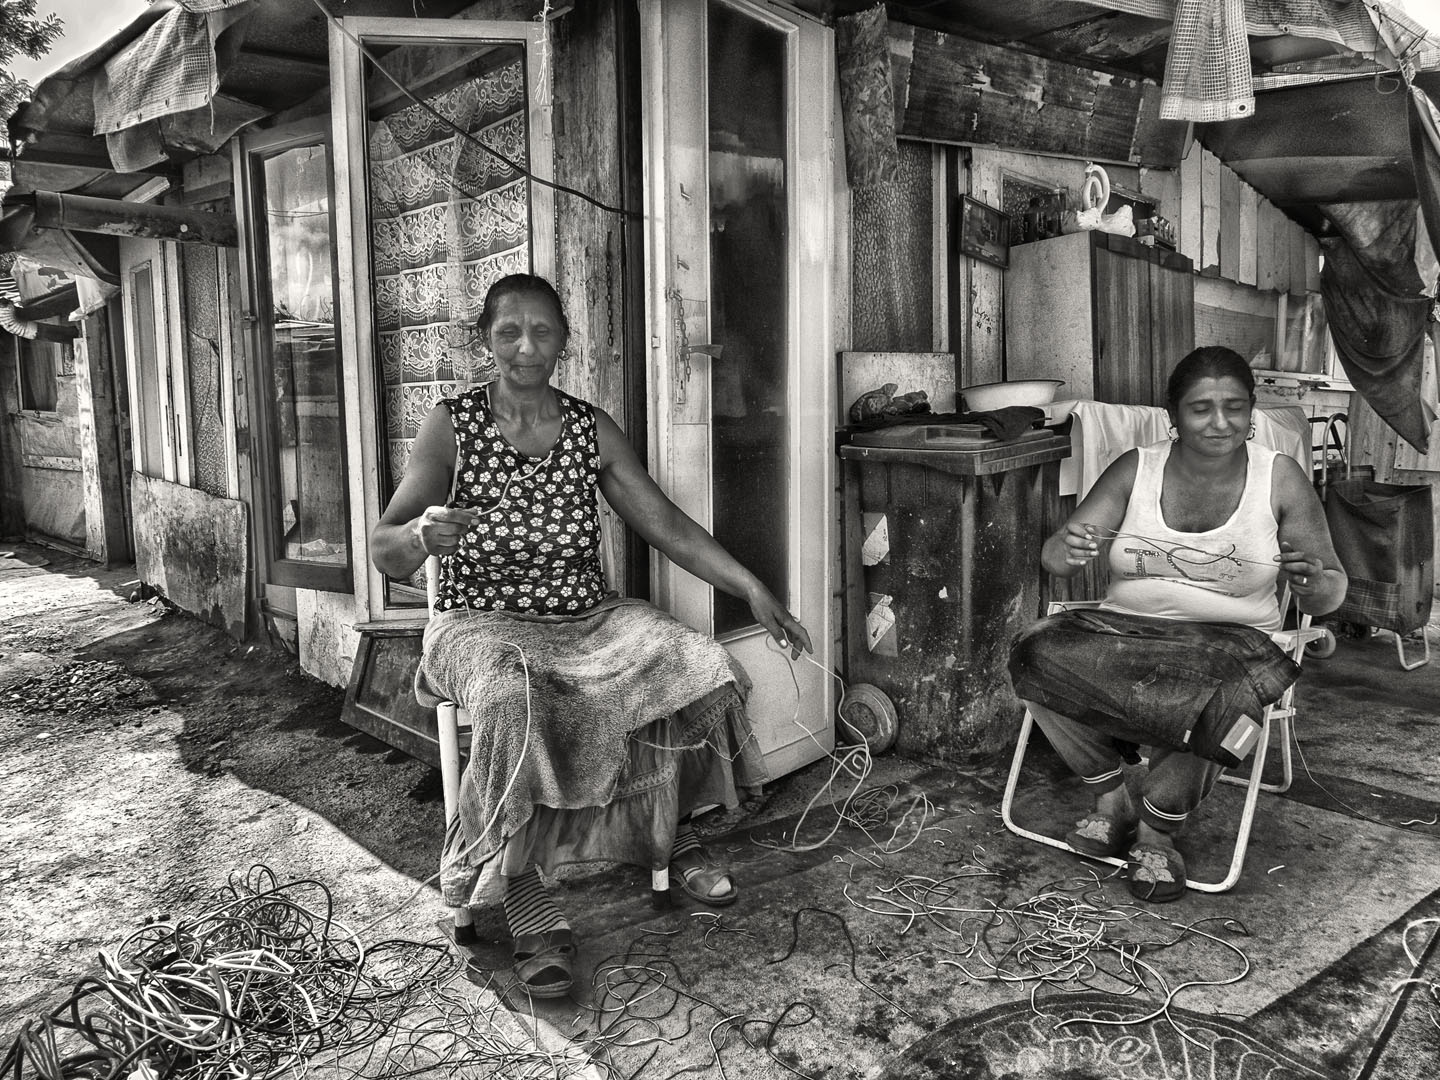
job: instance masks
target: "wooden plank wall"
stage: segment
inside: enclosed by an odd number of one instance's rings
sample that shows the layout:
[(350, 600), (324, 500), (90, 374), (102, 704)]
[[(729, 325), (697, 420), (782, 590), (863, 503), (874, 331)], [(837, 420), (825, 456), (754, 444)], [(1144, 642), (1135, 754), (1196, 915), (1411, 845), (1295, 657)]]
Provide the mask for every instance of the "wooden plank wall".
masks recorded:
[(1181, 198), (1178, 234), (1179, 251), (1190, 258), (1201, 276), (1216, 277), (1261, 289), (1297, 293), (1319, 292), (1319, 247), (1315, 238), (1251, 187), (1196, 140), (1180, 164)]
[(891, 20), (888, 35), (898, 137), (962, 144), (1000, 146), (1109, 162), (1128, 161), (1173, 168), (1183, 146), (1185, 125), (1158, 121), (1159, 86), (1147, 81), (1125, 78)]

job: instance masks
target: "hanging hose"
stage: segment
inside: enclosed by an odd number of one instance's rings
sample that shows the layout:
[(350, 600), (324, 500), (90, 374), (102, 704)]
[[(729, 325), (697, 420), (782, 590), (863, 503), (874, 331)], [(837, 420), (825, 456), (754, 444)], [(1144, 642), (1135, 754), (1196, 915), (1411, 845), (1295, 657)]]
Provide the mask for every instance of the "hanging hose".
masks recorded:
[(17, 317), (15, 304), (7, 302), (0, 302), (0, 327), (18, 337), (34, 340), (39, 332), (39, 324), (32, 321), (23, 321)]

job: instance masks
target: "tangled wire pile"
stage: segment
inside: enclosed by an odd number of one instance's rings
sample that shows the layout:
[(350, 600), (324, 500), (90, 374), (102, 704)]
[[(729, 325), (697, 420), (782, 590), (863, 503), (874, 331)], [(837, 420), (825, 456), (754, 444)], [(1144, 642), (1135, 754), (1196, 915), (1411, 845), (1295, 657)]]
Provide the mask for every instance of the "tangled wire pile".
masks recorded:
[[(799, 1068), (799, 1056), (782, 1046), (782, 1032), (809, 1024), (817, 1016), (813, 1007), (803, 1000), (790, 1001), (773, 1017), (759, 1017), (743, 1006), (738, 1008), (703, 997), (683, 971), (669, 946), (682, 931), (646, 931), (622, 953), (598, 963), (593, 976), (593, 1007), (597, 1029), (588, 1041), (603, 1075), (630, 1080), (645, 1076), (663, 1049), (677, 1049), (698, 1032), (704, 1034), (705, 1052), (696, 1060), (674, 1069), (666, 1062), (666, 1077), (717, 1070), (721, 1080), (728, 1078), (727, 1063), (744, 1075), (733, 1051), (742, 1046), (768, 1056), (770, 1060), (805, 1080), (812, 1078)], [(727, 934), (750, 936), (744, 928), (730, 927), (715, 913), (696, 913), (704, 947), (713, 950), (715, 940)], [(637, 1065), (621, 1069), (616, 1060), (649, 1050)]]
[[(1250, 936), (1244, 925), (1233, 918), (1213, 917), (1177, 923), (1133, 903), (1113, 904), (1096, 875), (1050, 884), (1028, 897), (1008, 904), (994, 899), (961, 901), (960, 881), (998, 873), (984, 865), (980, 848), (953, 873), (941, 878), (903, 874), (863, 896), (852, 895), (853, 879), (841, 890), (853, 908), (904, 921), (898, 932), (903, 936), (922, 920), (954, 938), (956, 948), (934, 947), (939, 964), (958, 968), (968, 979), (1029, 985), (1033, 1007), (1040, 991), (1047, 988), (1068, 992), (1087, 990), (1122, 996), (1149, 994), (1159, 1004), (1133, 1017), (1116, 1021), (1073, 1017), (1056, 1026), (1078, 1023), (1133, 1025), (1163, 1017), (1185, 1039), (1193, 1041), (1169, 1011), (1178, 994), (1191, 987), (1232, 985), (1248, 976), (1250, 959), (1240, 947), (1221, 935)], [(1222, 979), (1192, 979), (1172, 985), (1154, 961), (1158, 954), (1186, 943), (1217, 946), (1237, 959), (1236, 971)]]
[(453, 985), (460, 968), (446, 942), (383, 941), (368, 948), (334, 916), (332, 896), (318, 881), (277, 882), (269, 868), (257, 867), (218, 891), (213, 908), (193, 918), (159, 921), (141, 928), (115, 950), (101, 952), (101, 970), (80, 980), (64, 1003), (22, 1027), (0, 1066), (0, 1076), (21, 1080), (259, 1080), (324, 1064), (341, 1076), (408, 1077), (438, 1069), (458, 1074), (561, 1077), (577, 1073), (589, 1056), (581, 1050), (546, 1053), (505, 1037), (493, 1001), (488, 1008)]

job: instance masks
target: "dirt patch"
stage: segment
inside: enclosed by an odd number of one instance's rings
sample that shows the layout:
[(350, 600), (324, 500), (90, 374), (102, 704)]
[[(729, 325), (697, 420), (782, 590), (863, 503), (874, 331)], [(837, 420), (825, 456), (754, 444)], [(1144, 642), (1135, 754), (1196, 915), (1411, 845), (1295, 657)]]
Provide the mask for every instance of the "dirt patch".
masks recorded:
[(23, 1022), (62, 1001), (78, 978), (97, 967), (97, 956), (161, 914), (184, 911), (256, 864), (268, 865), (281, 880), (320, 879), (333, 891), (337, 917), (372, 934), (434, 941), (440, 906), (432, 890), (415, 891), (433, 871), (444, 819), (438, 773), (341, 723), (342, 691), (304, 674), (291, 656), (231, 640), (218, 630), (153, 601), (135, 598), (133, 569), (106, 571), (53, 553), (46, 571), (27, 563), (0, 571), (0, 1041), (8, 1045)]

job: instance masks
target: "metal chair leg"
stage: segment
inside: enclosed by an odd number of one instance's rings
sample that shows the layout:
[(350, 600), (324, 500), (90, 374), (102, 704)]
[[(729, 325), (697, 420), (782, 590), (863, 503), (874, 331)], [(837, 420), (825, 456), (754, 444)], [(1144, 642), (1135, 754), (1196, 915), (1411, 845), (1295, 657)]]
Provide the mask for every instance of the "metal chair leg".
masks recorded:
[(1255, 814), (1256, 803), (1262, 786), (1260, 782), (1267, 754), (1271, 723), (1268, 709), (1262, 720), (1262, 730), (1252, 757), (1252, 767), (1229, 869), (1225, 877), (1219, 882), (1200, 882), (1187, 877), (1186, 886), (1197, 891), (1217, 893), (1230, 890), (1238, 880), (1242, 869)]
[(651, 900), (651, 906), (657, 910), (666, 910), (673, 906), (669, 889), (669, 870), (668, 865), (658, 869), (652, 869)]
[(1431, 658), (1431, 651), (1429, 637), (1426, 628), (1421, 627), (1421, 639), (1423, 643), (1423, 654), (1421, 659), (1413, 662), (1407, 662), (1404, 644), (1404, 635), (1393, 631), (1400, 665), (1405, 670), (1414, 670), (1429, 663)]
[[(436, 707), (437, 733), (440, 752), (443, 796), (447, 829), (451, 826), (458, 813), (460, 774), (459, 729), (459, 710), (454, 702), (442, 702)], [(471, 944), (477, 939), (469, 906), (461, 905), (451, 909), (455, 941), (459, 944)]]
[(1030, 734), (1034, 726), (1033, 718), (1028, 709), (1025, 712), (1002, 803), (1002, 820), (1008, 829), (1018, 835), (1051, 847), (1120, 867), (1125, 866), (1125, 860), (1115, 857), (1103, 857), (1091, 855), (1078, 851), (1062, 840), (1021, 827), (1013, 819), (1013, 801), (1022, 768)]
[[(1248, 788), (1229, 868), (1225, 877), (1217, 882), (1206, 882), (1187, 877), (1186, 887), (1203, 892), (1224, 892), (1232, 888), (1239, 878), (1247, 850), (1259, 792), (1263, 785), (1258, 782), (1263, 773), (1271, 726), (1269, 709), (1263, 717), (1261, 735), (1253, 754), (1251, 774), (1247, 780), (1236, 778), (1231, 782), (1245, 783)], [(1054, 848), (1117, 867), (1126, 866), (1126, 860), (1115, 856), (1097, 856), (1077, 850), (1063, 840), (1022, 827), (1014, 821), (1013, 804), (1034, 720), (1026, 709), (1002, 800), (1001, 815), (1006, 828), (1018, 835)], [(1287, 762), (1285, 786), (1289, 784), (1289, 770)]]

